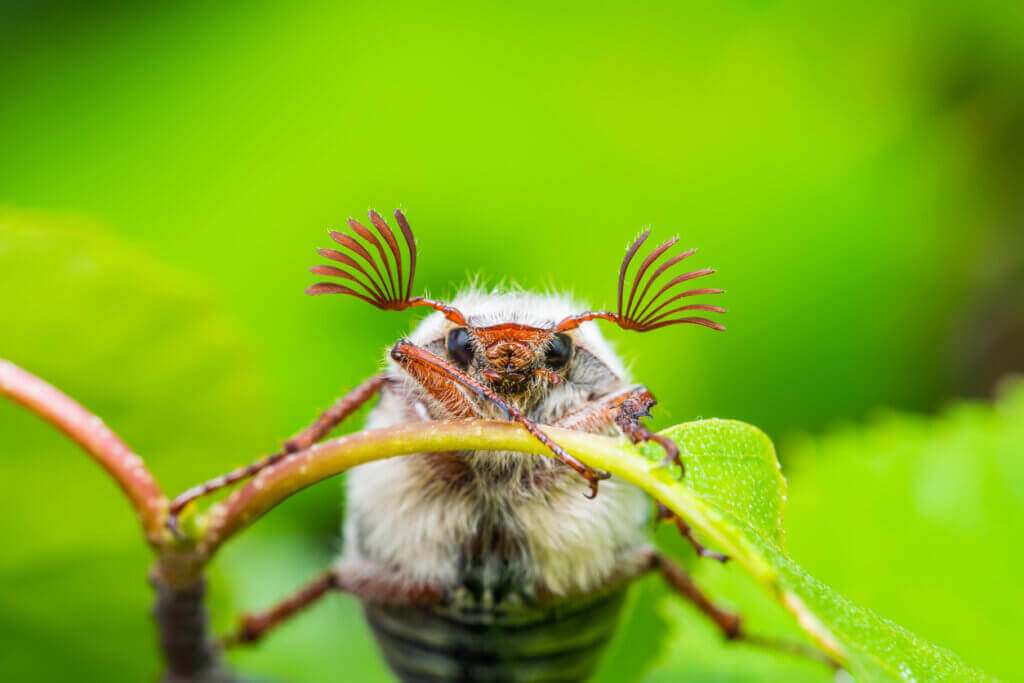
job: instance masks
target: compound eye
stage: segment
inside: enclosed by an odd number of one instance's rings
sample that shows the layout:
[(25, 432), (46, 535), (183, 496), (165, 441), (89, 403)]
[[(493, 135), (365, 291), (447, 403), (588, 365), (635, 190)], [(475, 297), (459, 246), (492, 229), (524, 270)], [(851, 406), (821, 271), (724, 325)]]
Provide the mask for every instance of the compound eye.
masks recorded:
[(466, 328), (455, 328), (448, 333), (446, 346), (449, 360), (455, 365), (463, 370), (467, 369), (473, 358), (474, 354), (470, 336)]
[(562, 369), (567, 366), (572, 357), (573, 349), (572, 341), (568, 334), (558, 333), (552, 339), (549, 347), (546, 353), (545, 361), (549, 368), (556, 370)]

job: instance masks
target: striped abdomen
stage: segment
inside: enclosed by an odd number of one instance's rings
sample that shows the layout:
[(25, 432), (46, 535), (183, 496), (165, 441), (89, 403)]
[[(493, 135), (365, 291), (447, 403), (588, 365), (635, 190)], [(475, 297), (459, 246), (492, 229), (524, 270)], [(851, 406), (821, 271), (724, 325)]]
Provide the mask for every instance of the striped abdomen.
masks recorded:
[(366, 605), (365, 613), (387, 660), (394, 673), (405, 683), (436, 681), (577, 681), (586, 679), (596, 668), (603, 650), (613, 635), (625, 597), (625, 587), (599, 595), (546, 606), (501, 605), (486, 609), (475, 607), (394, 608)]

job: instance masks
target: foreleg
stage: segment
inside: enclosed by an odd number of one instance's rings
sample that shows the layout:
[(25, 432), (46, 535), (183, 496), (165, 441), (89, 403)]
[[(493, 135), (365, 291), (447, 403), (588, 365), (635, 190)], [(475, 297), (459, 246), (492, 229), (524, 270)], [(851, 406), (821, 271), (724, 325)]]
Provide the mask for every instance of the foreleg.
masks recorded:
[(638, 422), (643, 417), (650, 417), (650, 410), (657, 402), (647, 387), (638, 385), (614, 394), (601, 398), (582, 408), (562, 417), (552, 424), (562, 427), (594, 433), (602, 433), (614, 424), (635, 443), (642, 441), (655, 441), (661, 445), (666, 454), (663, 464), (678, 463), (682, 469), (678, 445), (669, 439), (653, 432)]
[(373, 396), (378, 393), (386, 381), (385, 375), (381, 374), (370, 378), (341, 398), (312, 424), (285, 442), (282, 450), (248, 465), (239, 468), (189, 489), (177, 496), (170, 504), (167, 524), (172, 530), (176, 529), (177, 515), (192, 501), (254, 475), (262, 470), (275, 464), (294, 452), (307, 448), (322, 439), (335, 427), (354, 412)]
[[(678, 446), (670, 440), (654, 433), (639, 424), (640, 416), (650, 416), (649, 409), (657, 403), (649, 390), (643, 386), (636, 386), (598, 400), (565, 416), (552, 424), (556, 426), (594, 433), (603, 433), (615, 425), (635, 442), (639, 440), (655, 440), (666, 450), (666, 462), (678, 461)], [(708, 549), (697, 541), (688, 525), (659, 502), (657, 521), (673, 520), (680, 532), (694, 548), (701, 557), (708, 557), (724, 563), (730, 559), (725, 555)]]

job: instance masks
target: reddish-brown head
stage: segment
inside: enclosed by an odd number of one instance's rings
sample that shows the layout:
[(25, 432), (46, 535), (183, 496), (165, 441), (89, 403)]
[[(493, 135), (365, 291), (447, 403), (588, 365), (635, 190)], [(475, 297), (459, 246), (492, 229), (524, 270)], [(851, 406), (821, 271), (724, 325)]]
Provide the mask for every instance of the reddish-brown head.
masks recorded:
[(514, 323), (507, 323), (483, 327), (458, 327), (449, 331), (446, 340), (447, 357), (456, 367), (481, 377), (490, 383), (494, 389), (503, 393), (518, 393), (528, 389), (537, 382), (557, 383), (562, 380), (572, 355), (572, 341), (567, 335), (550, 328), (540, 328)]

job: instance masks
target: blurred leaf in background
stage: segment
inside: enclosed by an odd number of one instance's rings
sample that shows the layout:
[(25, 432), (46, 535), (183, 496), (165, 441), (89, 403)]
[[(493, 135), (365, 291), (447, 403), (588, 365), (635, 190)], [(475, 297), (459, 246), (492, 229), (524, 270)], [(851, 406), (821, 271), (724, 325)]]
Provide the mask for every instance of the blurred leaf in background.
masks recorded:
[[(44, 377), (88, 407), (142, 454), (162, 484), (171, 492), (247, 458), (273, 441), (267, 383), (241, 331), (192, 280), (157, 263), (143, 251), (107, 235), (95, 223), (81, 219), (5, 211), (0, 216), (0, 319), (3, 323), (0, 355)], [(112, 482), (64, 436), (12, 403), (0, 400), (0, 485), (6, 513), (0, 516), (4, 552), (0, 556), (0, 640), (3, 644), (0, 665), (4, 680), (108, 680), (113, 671), (132, 681), (150, 678), (159, 670), (147, 608), (152, 598), (145, 576), (152, 556), (141, 539), (137, 519)]]

